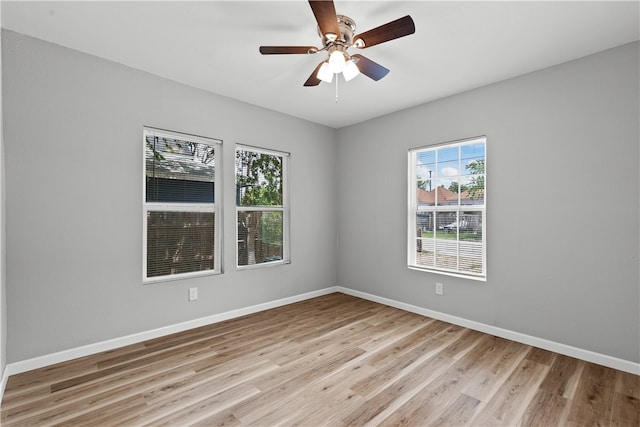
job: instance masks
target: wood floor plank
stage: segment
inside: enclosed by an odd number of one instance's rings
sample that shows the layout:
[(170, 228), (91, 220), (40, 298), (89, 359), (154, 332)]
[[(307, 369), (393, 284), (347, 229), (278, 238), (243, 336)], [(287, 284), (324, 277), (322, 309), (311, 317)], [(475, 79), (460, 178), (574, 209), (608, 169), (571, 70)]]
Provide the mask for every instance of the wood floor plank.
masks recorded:
[[(219, 412), (232, 406), (236, 403), (240, 402), (249, 397), (259, 394), (260, 392), (257, 388), (247, 383), (243, 383), (218, 393), (213, 394), (209, 393), (202, 394), (196, 402), (189, 405), (181, 406), (180, 409), (170, 408), (170, 413), (165, 415), (159, 416), (145, 425), (151, 426), (165, 426), (170, 427), (180, 424), (189, 425), (206, 419)], [(158, 415), (157, 411), (154, 415)]]
[(507, 378), (529, 353), (530, 348), (522, 344), (509, 341), (504, 339), (496, 338), (497, 342), (501, 345), (501, 350), (495, 354), (493, 360), (488, 360), (483, 369), (478, 372), (467, 380), (464, 387), (461, 391), (467, 395), (481, 401), (488, 403), (492, 398)]
[(540, 389), (544, 390), (550, 393), (570, 399), (573, 398), (579, 381), (579, 377), (582, 371), (584, 364), (580, 363), (574, 358), (562, 355), (557, 355), (551, 365), (548, 373), (540, 385)]
[(362, 350), (358, 348), (351, 348), (335, 355), (327, 355), (307, 370), (292, 377), (284, 377), (285, 381), (274, 384), (260, 394), (237, 405), (232, 410), (234, 415), (244, 423), (252, 423), (269, 412), (272, 405), (279, 405), (283, 402), (290, 399), (300, 388), (305, 386), (314, 381), (318, 380), (339, 367), (363, 354)]
[(194, 371), (174, 369), (170, 372), (166, 372), (158, 376), (150, 376), (144, 375), (142, 380), (130, 383), (117, 381), (113, 384), (117, 387), (102, 386), (92, 394), (92, 399), (84, 399), (87, 394), (87, 389), (68, 390), (64, 395), (53, 394), (48, 398), (33, 402), (13, 408), (7, 412), (13, 422), (20, 424), (37, 425), (41, 424), (52, 418), (63, 420), (67, 414), (82, 414), (127, 398), (137, 395), (156, 384), (188, 377)]
[(51, 384), (51, 393), (53, 393), (80, 385), (92, 383), (96, 381), (122, 372), (126, 372), (142, 368), (150, 364), (163, 362), (168, 358), (175, 356), (186, 357), (192, 357), (206, 350), (212, 345), (205, 340), (182, 347), (174, 348), (158, 353), (153, 353), (141, 358), (135, 358), (129, 361), (87, 374), (78, 376)]
[(126, 354), (139, 348), (143, 348), (143, 344), (135, 344), (128, 346), (103, 352), (98, 355), (91, 355), (29, 371), (22, 374), (12, 376), (8, 379), (4, 394), (5, 398), (21, 392), (21, 390), (39, 386), (48, 383), (53, 379), (59, 380), (80, 374), (90, 372), (97, 370), (97, 362), (100, 357), (110, 357), (115, 354)]
[(527, 355), (527, 359), (537, 363), (546, 365), (551, 366), (557, 354), (550, 351), (534, 347), (533, 346)]
[(254, 380), (253, 383), (260, 389), (264, 391), (271, 390), (286, 381), (300, 376), (304, 376), (317, 366), (321, 366), (345, 351), (356, 353), (358, 357), (365, 352), (357, 348), (357, 340), (355, 343), (351, 342), (341, 342), (335, 343), (307, 354), (295, 361), (282, 366), (275, 370)]
[(419, 324), (415, 330), (407, 330), (406, 334), (398, 333), (395, 334), (397, 339), (385, 347), (376, 352), (365, 360), (370, 366), (377, 367), (384, 367), (390, 363), (394, 363), (401, 356), (414, 348), (439, 334), (442, 330), (442, 326), (434, 322), (429, 322), (424, 325)]
[(552, 393), (542, 389), (538, 389), (532, 400), (527, 407), (519, 423), (518, 424), (522, 426), (529, 426), (533, 427), (542, 426), (560, 426), (565, 424), (567, 419), (569, 404), (569, 400), (561, 395)]
[(367, 402), (343, 420), (346, 425), (350, 426), (370, 424), (375, 424), (384, 420), (385, 424), (390, 423), (389, 415), (394, 413), (394, 409), (404, 405), (408, 401), (412, 400), (416, 394), (455, 363), (483, 340), (487, 340), (490, 336), (469, 330), (464, 330), (458, 338), (447, 346), (435, 356), (426, 360), (409, 371), (405, 371), (404, 375), (397, 379), (369, 398)]
[[(345, 404), (353, 405), (362, 403), (364, 399), (349, 389), (348, 384), (355, 379), (375, 375), (376, 370), (359, 361), (346, 368), (341, 368), (319, 380), (297, 390), (293, 396), (281, 405), (274, 405), (269, 413), (256, 420), (254, 424), (267, 426), (276, 425), (289, 425), (304, 421), (308, 425), (321, 425), (327, 422), (329, 418), (334, 418), (338, 416), (335, 408)], [(347, 410), (343, 406), (341, 410)]]
[(209, 427), (213, 426), (220, 427), (234, 427), (242, 425), (240, 421), (230, 412), (225, 411), (221, 411), (213, 415), (198, 422), (191, 424), (195, 427)]
[(611, 425), (623, 427), (630, 426), (640, 426), (640, 399), (616, 392), (614, 395), (613, 408), (612, 412)]
[(617, 371), (616, 374), (616, 378), (615, 391), (624, 395), (630, 396), (640, 400), (640, 376), (625, 372)]
[(568, 425), (582, 426), (587, 425), (609, 425), (612, 418), (613, 404), (613, 399), (615, 391), (616, 371), (612, 369), (591, 363), (586, 363), (582, 372), (580, 380), (574, 397), (571, 406), (567, 421)]
[[(40, 413), (47, 412), (46, 417), (57, 414), (61, 416), (72, 408), (74, 412), (81, 414), (87, 409), (96, 408), (109, 403), (107, 396), (114, 395), (123, 398), (143, 391), (148, 387), (153, 387), (154, 383), (170, 381), (179, 376), (195, 372), (190, 364), (195, 363), (201, 358), (210, 358), (212, 354), (208, 348), (197, 352), (188, 352), (176, 354), (135, 369), (124, 370), (108, 377), (104, 376), (97, 382), (85, 382), (74, 387), (51, 393), (35, 401), (25, 401), (20, 405), (14, 405), (8, 408), (3, 407), (3, 411), (11, 415), (11, 419), (31, 424), (38, 424)], [(172, 366), (170, 371), (164, 370), (166, 365)], [(77, 403), (84, 399), (86, 400), (84, 405)], [(92, 399), (85, 399), (89, 394)], [(30, 417), (23, 420), (24, 416)]]
[(171, 382), (166, 382), (144, 392), (143, 395), (147, 404), (151, 406), (167, 400), (174, 396), (189, 393), (210, 393), (214, 391), (219, 392), (255, 378), (275, 370), (279, 367), (268, 360), (261, 360), (253, 363), (247, 363), (230, 370), (228, 364), (217, 370), (213, 370), (205, 372), (193, 373), (188, 377), (177, 379)]
[(14, 399), (21, 399), (28, 395), (33, 396), (42, 394), (43, 385), (49, 388), (52, 381), (60, 381), (80, 375), (93, 373), (98, 370), (96, 361), (90, 359), (84, 358), (80, 361), (73, 361), (56, 365), (27, 372), (23, 374), (9, 377), (3, 398), (3, 403), (6, 399), (8, 405)]
[(297, 336), (293, 341), (297, 343), (301, 343), (321, 337), (328, 333), (342, 328), (355, 322), (357, 322), (371, 318), (375, 313), (368, 311), (367, 312), (361, 313), (347, 317), (340, 317), (331, 321), (326, 321), (321, 323), (321, 326), (308, 327), (306, 332)]
[(481, 401), (464, 394), (458, 394), (458, 396), (451, 404), (446, 406), (445, 408), (433, 422), (429, 423), (430, 426), (456, 426), (467, 425), (486, 404)]
[(99, 407), (94, 410), (75, 417), (75, 413), (69, 413), (46, 420), (43, 424), (38, 423), (34, 425), (48, 425), (57, 427), (61, 427), (91, 425), (106, 425), (110, 423), (113, 415), (124, 411), (133, 412), (147, 408), (142, 396), (136, 394)]
[(482, 425), (503, 426), (510, 426), (517, 425), (537, 391), (540, 383), (550, 368), (546, 365), (524, 359), (516, 368), (478, 416), (471, 420), (472, 424)]
[(334, 293), (92, 355), (9, 377), (0, 410), (1, 426), (177, 426), (332, 426), (365, 425), (424, 426), (447, 425), (580, 426), (597, 425), (634, 427), (640, 424), (640, 377), (475, 331), (344, 294)]
[(347, 346), (349, 342), (357, 341), (360, 344), (367, 342), (371, 339), (368, 332), (373, 327), (365, 322), (357, 322), (348, 328), (341, 328), (316, 339), (306, 341), (296, 346), (296, 351), (292, 351), (290, 346), (284, 345), (264, 355), (277, 364), (283, 366), (296, 362), (310, 354), (325, 350), (337, 342), (343, 343)]
[(456, 334), (450, 334), (451, 329), (447, 328), (439, 334), (421, 344), (397, 358), (395, 362), (380, 368), (377, 375), (361, 380), (352, 385), (352, 389), (366, 398), (370, 398), (381, 392), (388, 384), (392, 383), (408, 373), (416, 366), (421, 365), (425, 360), (430, 360), (427, 369), (440, 369), (444, 366), (448, 366), (453, 363), (452, 355), (459, 346), (455, 341), (469, 334), (468, 330), (459, 328), (455, 328)]
[(399, 310), (389, 310), (384, 318), (388, 319), (388, 323), (381, 323), (379, 320), (369, 319), (365, 322), (372, 324), (374, 326), (369, 330), (370, 342), (361, 346), (365, 351), (374, 352), (379, 348), (385, 346), (390, 342), (397, 341), (397, 335), (413, 328), (418, 322), (415, 314), (411, 313), (403, 312)]
[(4, 395), (2, 402), (2, 408), (4, 411), (8, 411), (15, 407), (30, 403), (37, 402), (42, 399), (46, 399), (50, 394), (50, 384), (45, 383), (36, 387), (31, 387), (27, 390), (23, 390), (18, 393), (13, 393), (10, 395)]
[[(483, 370), (485, 361), (493, 358), (502, 351), (504, 344), (501, 340), (491, 336), (480, 334), (480, 338), (466, 351), (461, 352), (459, 358), (440, 358), (441, 362), (452, 360), (451, 364), (441, 369), (433, 369), (437, 376), (429, 379), (413, 397), (384, 420), (386, 425), (402, 424), (410, 420), (420, 419), (424, 425), (428, 425), (441, 423), (444, 418), (451, 417), (456, 417), (456, 413), (460, 410), (450, 405), (460, 405), (462, 392), (465, 387), (467, 378), (473, 378), (479, 372)], [(470, 416), (474, 414), (475, 410), (470, 411), (468, 407), (465, 413), (458, 416)], [(473, 400), (462, 399), (469, 405)], [(464, 395), (474, 400), (480, 402), (480, 400)]]

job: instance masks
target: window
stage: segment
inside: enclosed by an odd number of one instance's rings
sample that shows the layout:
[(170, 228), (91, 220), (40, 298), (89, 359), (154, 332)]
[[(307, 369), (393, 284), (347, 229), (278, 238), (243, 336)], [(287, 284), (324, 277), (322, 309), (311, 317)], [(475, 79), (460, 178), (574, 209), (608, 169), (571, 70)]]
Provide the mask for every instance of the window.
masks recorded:
[(288, 211), (287, 178), (288, 154), (249, 147), (239, 146), (236, 150), (236, 207), (237, 229), (237, 266), (240, 267), (264, 264), (285, 263), (289, 261), (288, 236)]
[(485, 187), (486, 183), (485, 156), (486, 139), (482, 137), (437, 146), (416, 148), (409, 151), (409, 173), (408, 266), (412, 268), (481, 279), (486, 279), (486, 240)]
[(144, 128), (144, 154), (143, 253), (143, 280), (147, 282), (221, 273), (220, 258), (221, 247), (220, 240), (218, 186), (216, 159), (222, 141), (150, 128)]

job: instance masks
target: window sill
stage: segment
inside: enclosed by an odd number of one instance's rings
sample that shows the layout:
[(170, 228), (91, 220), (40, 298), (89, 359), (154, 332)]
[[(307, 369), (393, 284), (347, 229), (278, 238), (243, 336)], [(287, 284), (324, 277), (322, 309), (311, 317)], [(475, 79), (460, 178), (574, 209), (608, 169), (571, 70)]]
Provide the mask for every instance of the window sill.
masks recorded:
[(264, 263), (254, 264), (248, 265), (236, 266), (236, 269), (240, 271), (244, 270), (248, 270), (265, 267), (271, 267), (291, 264), (291, 260), (278, 260), (280, 261), (262, 262)]
[(486, 276), (478, 276), (468, 275), (452, 272), (440, 270), (430, 269), (431, 268), (420, 267), (412, 265), (406, 266), (411, 270), (412, 270), (430, 273), (455, 277), (477, 281), (487, 282)]
[(200, 277), (213, 276), (222, 274), (222, 272), (218, 270), (205, 270), (207, 271), (188, 273), (178, 274), (166, 276), (161, 276), (149, 278), (143, 278), (143, 285), (174, 281), (182, 280)]

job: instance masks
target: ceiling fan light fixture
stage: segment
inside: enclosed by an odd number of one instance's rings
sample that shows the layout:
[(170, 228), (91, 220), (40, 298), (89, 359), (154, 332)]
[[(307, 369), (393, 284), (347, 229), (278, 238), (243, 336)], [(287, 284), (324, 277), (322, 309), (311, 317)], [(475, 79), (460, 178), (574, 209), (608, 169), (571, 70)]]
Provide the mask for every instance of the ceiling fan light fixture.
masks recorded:
[(325, 33), (325, 38), (330, 41), (332, 42), (336, 40), (337, 38), (337, 34), (329, 32), (327, 33)]
[(334, 74), (331, 70), (329, 64), (326, 62), (324, 62), (319, 69), (317, 74), (317, 78), (327, 83), (331, 83), (333, 78)]
[(343, 74), (344, 77), (347, 82), (351, 80), (357, 76), (360, 72), (360, 71), (356, 65), (353, 60), (348, 60), (350, 61), (347, 61), (344, 69)]
[(346, 66), (346, 60), (345, 56), (343, 52), (338, 50), (335, 50), (330, 54), (328, 63), (330, 68), (333, 73), (337, 74), (343, 72)]

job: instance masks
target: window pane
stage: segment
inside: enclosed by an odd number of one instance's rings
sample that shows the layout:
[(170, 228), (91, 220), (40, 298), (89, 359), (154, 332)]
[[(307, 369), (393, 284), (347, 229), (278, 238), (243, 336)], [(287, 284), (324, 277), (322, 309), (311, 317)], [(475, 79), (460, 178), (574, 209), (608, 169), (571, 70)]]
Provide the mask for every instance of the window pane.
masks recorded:
[(435, 150), (422, 150), (417, 153), (417, 165), (424, 165), (431, 166), (431, 170), (435, 170)]
[(417, 206), (435, 206), (435, 189), (430, 191), (426, 191), (419, 187), (416, 189), (417, 193), (416, 198)]
[(466, 272), (479, 274), (483, 272), (483, 243), (482, 220), (482, 212), (477, 212), (462, 212), (460, 215), (460, 233), (459, 237), (460, 243), (459, 248), (460, 266), (460, 270)]
[(215, 224), (213, 212), (185, 212), (163, 211), (148, 211), (147, 216), (147, 277), (153, 277), (194, 272), (214, 269), (214, 244)]
[(484, 205), (485, 185), (485, 180), (484, 175), (468, 175), (461, 177), (461, 186), (462, 191), (461, 194), (461, 205)]
[(437, 173), (438, 177), (456, 177), (459, 173), (459, 148), (456, 146), (452, 147), (442, 148), (437, 150)]
[(242, 211), (238, 213), (238, 266), (253, 265), (268, 262), (283, 260), (283, 213), (280, 211)]
[(434, 259), (434, 225), (435, 225), (433, 212), (418, 212), (416, 215), (416, 224), (417, 228), (416, 233), (417, 240), (416, 253), (416, 261), (418, 265), (423, 266), (433, 267), (435, 262)]
[(426, 191), (431, 191), (435, 186), (433, 183), (432, 179), (436, 177), (434, 171), (435, 165), (421, 165), (416, 167), (416, 183), (417, 187), (422, 189)]
[(479, 143), (477, 144), (472, 144), (464, 145), (460, 147), (461, 151), (461, 162), (463, 169), (470, 163), (476, 161), (480, 160), (484, 161), (485, 157), (485, 143)]
[(457, 270), (458, 268), (457, 248), (458, 244), (456, 240), (447, 240), (437, 239), (435, 243), (436, 259), (436, 267), (451, 270)]
[(469, 273), (480, 274), (483, 272), (483, 261), (482, 256), (483, 248), (481, 243), (475, 242), (460, 242), (460, 268), (459, 266), (460, 271)]
[(482, 212), (474, 211), (470, 212), (461, 212), (459, 216), (460, 218), (459, 223), (460, 241), (470, 241), (481, 242), (483, 238), (482, 223)]
[(451, 206), (449, 205), (457, 206), (459, 202), (458, 199), (458, 193), (457, 193), (451, 189), (457, 189), (457, 187), (452, 185), (452, 181), (446, 180), (438, 180), (435, 182), (439, 185), (435, 189), (436, 204), (439, 206)]
[(283, 200), (282, 185), (283, 179), (283, 157), (278, 155), (268, 154), (242, 149), (236, 149), (236, 202), (237, 206), (283, 206)]
[(452, 270), (456, 270), (458, 261), (457, 256), (458, 245), (457, 241), (458, 237), (458, 214), (455, 210), (448, 212), (436, 212), (436, 223), (435, 258), (435, 267)]
[(145, 151), (146, 177), (146, 202), (204, 203), (214, 203), (214, 185), (215, 151), (214, 146), (205, 144), (176, 139), (158, 137), (151, 135), (146, 135), (145, 139), (146, 147)]
[(436, 218), (436, 237), (439, 239), (457, 239), (458, 226), (457, 215), (457, 211), (453, 211), (449, 212), (435, 212)]

